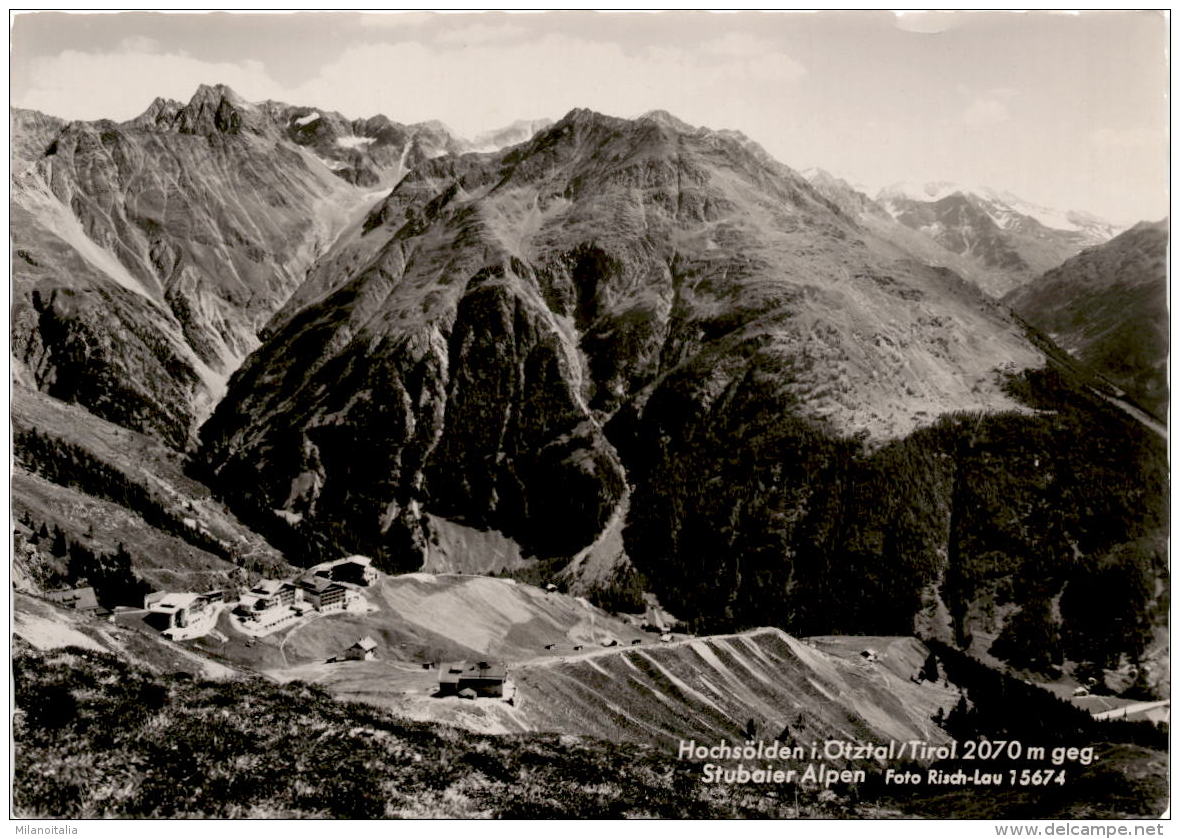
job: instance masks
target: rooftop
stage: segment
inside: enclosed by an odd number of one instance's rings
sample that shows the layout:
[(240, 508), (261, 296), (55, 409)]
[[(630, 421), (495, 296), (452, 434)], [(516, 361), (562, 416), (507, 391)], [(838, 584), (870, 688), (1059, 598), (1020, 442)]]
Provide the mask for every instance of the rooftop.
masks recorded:
[(299, 579), (298, 583), (302, 587), (316, 592), (317, 593), (322, 593), (332, 588), (343, 589), (343, 586), (325, 577), (313, 576), (306, 576)]
[(507, 676), (507, 668), (501, 663), (495, 663), (483, 661), (472, 663), (465, 661), (444, 663), (440, 668), (439, 684), (453, 684), (461, 681), (504, 681)]
[(44, 595), (49, 600), (67, 605), (80, 610), (97, 609), (98, 605), (94, 588), (87, 586), (78, 588), (48, 592)]
[(267, 579), (263, 579), (258, 581), (253, 587), (251, 591), (269, 595), (277, 593), (284, 585), (284, 581)]
[(169, 591), (160, 599), (148, 607), (150, 611), (174, 612), (191, 607), (201, 596), (189, 591), (173, 592)]

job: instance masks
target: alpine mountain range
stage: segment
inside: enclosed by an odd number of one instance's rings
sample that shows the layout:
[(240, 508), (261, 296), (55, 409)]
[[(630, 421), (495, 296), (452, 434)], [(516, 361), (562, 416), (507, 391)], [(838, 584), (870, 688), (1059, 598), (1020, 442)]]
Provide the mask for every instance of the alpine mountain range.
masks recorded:
[[(916, 636), (1031, 683), (1073, 679), (1167, 697), (1167, 221), (1146, 220), (1124, 231), (1085, 212), (1051, 210), (989, 188), (897, 184), (872, 197), (825, 170), (794, 171), (737, 130), (694, 127), (661, 110), (628, 120), (578, 108), (556, 121), (527, 119), (467, 141), (437, 122), (402, 124), (382, 115), (353, 120), (326, 108), (248, 101), (218, 84), (200, 87), (187, 104), (159, 98), (134, 120), (80, 122), (12, 110), (12, 296), (14, 583), (28, 598), (79, 583), (79, 565), (37, 534), (50, 529), (101, 559), (85, 576), (112, 609), (125, 590), (223, 588), (352, 554), (368, 555), (382, 575), (482, 575), (553, 587), (615, 615), (669, 612), (691, 634), (742, 633), (761, 626), (800, 636)], [(437, 627), (413, 634), (413, 644), (442, 645)]]

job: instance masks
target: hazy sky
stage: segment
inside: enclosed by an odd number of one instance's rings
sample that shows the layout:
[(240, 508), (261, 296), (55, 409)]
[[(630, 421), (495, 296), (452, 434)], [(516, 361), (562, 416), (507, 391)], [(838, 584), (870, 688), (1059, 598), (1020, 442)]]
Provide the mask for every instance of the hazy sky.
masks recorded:
[(186, 101), (199, 83), (225, 82), (248, 100), (272, 99), (336, 110), (352, 118), (381, 113), (404, 123), (438, 118), (466, 137), (520, 118), (559, 117), (576, 106), (629, 117), (660, 107), (693, 124), (740, 129), (794, 169), (819, 166), (873, 190), (896, 181), (945, 180), (1000, 188), (1058, 208), (1088, 210), (1118, 222), (1161, 217), (1167, 213), (1167, 19), (1158, 12), (1024, 13), (957, 13), (896, 16), (886, 12), (843, 13), (471, 14), (16, 14), (11, 29), (11, 102), (66, 118), (131, 118), (158, 95)]

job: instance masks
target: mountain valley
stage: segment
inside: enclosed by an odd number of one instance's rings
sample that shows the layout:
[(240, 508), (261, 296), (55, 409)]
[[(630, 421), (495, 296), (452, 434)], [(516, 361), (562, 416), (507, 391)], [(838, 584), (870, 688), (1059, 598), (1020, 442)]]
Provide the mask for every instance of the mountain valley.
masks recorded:
[[(1053, 213), (999, 192), (942, 185), (888, 188), (874, 199), (825, 171), (796, 172), (739, 132), (691, 126), (660, 110), (629, 120), (577, 108), (558, 120), (525, 120), (466, 141), (439, 123), (350, 118), (324, 108), (245, 100), (223, 85), (201, 86), (187, 103), (159, 98), (132, 121), (72, 122), (14, 108), (12, 209), (12, 520), (19, 757), (71, 764), (21, 689), (75, 708), (65, 725), (83, 741), (99, 736), (89, 715), (130, 702), (111, 681), (126, 677), (209, 764), (271, 737), (253, 729), (207, 744), (195, 729), (252, 696), (286, 725), (285, 701), (377, 762), (414, 752), (432, 765), (455, 753), (479, 768), (478, 784), (449, 775), (416, 806), (400, 789), (431, 783), (413, 767), (356, 796), (357, 812), (250, 771), (253, 781), (285, 790), (264, 813), (235, 792), (215, 807), (200, 794), (175, 812), (245, 815), (512, 815), (532, 793), (494, 804), (542, 755), (562, 766), (585, 760), (615, 792), (637, 771), (640, 793), (604, 795), (596, 814), (800, 815), (800, 803), (705, 792), (674, 757), (678, 739), (774, 738), (951, 741), (1036, 725), (1046, 738), (1077, 736), (1149, 762), (1160, 754), (1156, 730), (1128, 722), (1102, 727), (1037, 684), (1168, 698), (1167, 222), (1117, 230), (1089, 215)], [(311, 565), (356, 553), (373, 559), (367, 610), (315, 616), (258, 639), (233, 629), (226, 612), (205, 638), (174, 642), (135, 622), (148, 591), (223, 592), (229, 603), (261, 579), (293, 579)], [(462, 659), (507, 662), (513, 703), (435, 697), (440, 662)], [(843, 786), (836, 796), (804, 795), (805, 813), (935, 812), (935, 805)], [(91, 794), (40, 774), (22, 781), (27, 814)], [(48, 592), (90, 585), (109, 622), (43, 600)], [(137, 814), (154, 807), (140, 794), (89, 802), (77, 814)], [(112, 761), (164, 746), (111, 735)], [(332, 660), (364, 636), (380, 646), (377, 660)], [(557, 800), (570, 782), (559, 773), (537, 780), (536, 798)], [(1028, 721), (1006, 717), (1004, 690), (1027, 701)], [(93, 694), (78, 691), (70, 669), (103, 679)], [(1060, 813), (1081, 812), (1065, 794)]]
[(1143, 222), (1101, 245), (1089, 248), (1027, 285), (1014, 289), (1003, 300), (1031, 323), (1048, 333), (1055, 342), (1116, 386), (1157, 419), (1166, 420), (1168, 401), (1167, 366), (1168, 355), (1167, 258), (1169, 234), (1167, 220), (1155, 223)]

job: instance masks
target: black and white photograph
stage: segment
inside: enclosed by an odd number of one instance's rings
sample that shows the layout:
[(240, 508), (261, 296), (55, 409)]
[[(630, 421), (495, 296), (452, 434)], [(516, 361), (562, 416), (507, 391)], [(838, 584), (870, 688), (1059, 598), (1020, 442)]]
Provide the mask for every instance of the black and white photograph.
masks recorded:
[(1170, 463), (1169, 456), (1170, 12), (1134, 11), (183, 12), (9, 10), (9, 818), (16, 835), (83, 835), (101, 820), (651, 819), (829, 821), (972, 820), (980, 836), (1136, 820), (1118, 835), (1161, 836), (1170, 813)]

